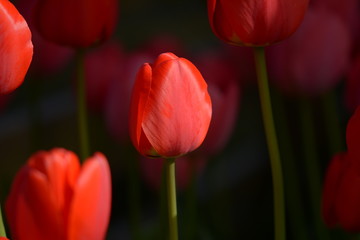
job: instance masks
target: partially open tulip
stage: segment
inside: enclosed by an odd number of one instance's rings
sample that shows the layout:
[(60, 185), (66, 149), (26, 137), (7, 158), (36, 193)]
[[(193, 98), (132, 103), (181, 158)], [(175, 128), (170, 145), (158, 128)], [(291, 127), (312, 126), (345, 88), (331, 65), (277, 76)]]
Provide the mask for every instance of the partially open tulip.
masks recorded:
[(271, 46), (267, 49), (268, 65), (272, 83), (284, 93), (289, 95), (316, 96), (327, 92), (337, 85), (345, 74), (349, 65), (351, 45), (349, 31), (339, 17), (332, 13), (323, 9), (309, 8), (304, 20), (296, 33), (288, 39), (278, 44)]
[(46, 39), (62, 45), (65, 45), (77, 48), (82, 47), (86, 47), (109, 38), (113, 31), (116, 24), (118, 7), (118, 0), (75, 0), (38, 0), (34, 13), (35, 19), (35, 24), (41, 35)]
[(154, 64), (145, 63), (138, 72), (133, 90), (130, 108), (130, 133), (131, 139), (135, 147), (142, 155), (150, 157), (162, 157), (167, 158), (178, 157), (194, 150), (200, 146), (206, 135), (210, 123), (212, 110), (210, 97), (207, 90), (207, 85), (201, 74), (191, 62), (183, 58), (180, 58), (171, 53), (163, 53), (157, 59)]
[(80, 166), (79, 159), (73, 152), (62, 149), (54, 149), (50, 151), (41, 151), (32, 156), (17, 174), (13, 183), (10, 194), (6, 202), (5, 209), (11, 233), (14, 239), (21, 240), (47, 240), (51, 239), (58, 240), (77, 240), (81, 239), (96, 240), (105, 239), (110, 214), (111, 196), (111, 183), (110, 170), (106, 159), (103, 154), (98, 153), (86, 160), (82, 166)]
[(360, 138), (360, 108), (358, 108), (354, 115), (350, 118), (347, 128), (346, 136), (348, 149), (347, 153), (335, 155), (328, 167), (324, 183), (322, 202), (322, 211), (324, 220), (328, 227), (332, 228), (338, 226), (349, 232), (360, 232), (360, 209), (359, 205), (360, 197), (360, 152), (359, 148)]
[(30, 65), (33, 53), (33, 46), (31, 40), (31, 33), (26, 22), (22, 16), (10, 1), (6, 0), (0, 0), (0, 52), (0, 94), (5, 94), (11, 92), (21, 85)]
[(287, 38), (295, 31), (300, 24), (307, 8), (309, 0), (225, 0), (207, 0), (208, 10), (208, 16), (212, 30), (219, 38), (228, 43), (236, 45), (259, 46), (265, 46), (277, 42)]

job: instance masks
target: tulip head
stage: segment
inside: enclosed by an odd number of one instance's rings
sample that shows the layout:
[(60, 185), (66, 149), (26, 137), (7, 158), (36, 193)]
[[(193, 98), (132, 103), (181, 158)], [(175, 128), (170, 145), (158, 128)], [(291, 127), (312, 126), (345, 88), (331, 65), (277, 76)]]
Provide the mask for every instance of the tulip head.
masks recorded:
[(106, 159), (101, 153), (97, 153), (92, 157), (86, 160), (81, 168), (79, 160), (75, 154), (64, 149), (54, 149), (50, 151), (41, 151), (32, 156), (16, 175), (10, 194), (6, 202), (5, 208), (8, 221), (12, 236), (16, 239), (35, 239), (39, 240), (54, 239), (88, 239), (93, 240), (100, 239), (104, 239), (106, 232), (109, 220), (111, 200), (111, 183), (110, 170)]
[(40, 34), (46, 39), (61, 45), (65, 45), (77, 48), (86, 47), (102, 41), (108, 39), (112, 33), (116, 24), (118, 5), (118, 0), (75, 0), (39, 0), (34, 10), (35, 24)]
[(225, 0), (207, 0), (208, 10), (208, 16), (211, 27), (216, 36), (228, 43), (241, 46), (265, 46), (280, 41), (289, 37), (297, 28), (300, 24), (303, 18), (308, 5), (309, 0)]
[(183, 58), (180, 58), (171, 53), (163, 53), (156, 60), (154, 64), (145, 63), (138, 72), (133, 90), (130, 108), (130, 136), (133, 143), (136, 148), (142, 155), (150, 157), (160, 157), (169, 158), (181, 156), (198, 148), (205, 138), (210, 123), (212, 110), (210, 97), (207, 90), (207, 85), (201, 74), (191, 62)]
[(11, 2), (7, 0), (0, 0), (0, 30), (1, 34), (0, 39), (0, 94), (5, 94), (11, 92), (21, 85), (27, 72), (31, 62), (33, 53), (33, 46), (31, 40), (31, 33), (26, 22)]

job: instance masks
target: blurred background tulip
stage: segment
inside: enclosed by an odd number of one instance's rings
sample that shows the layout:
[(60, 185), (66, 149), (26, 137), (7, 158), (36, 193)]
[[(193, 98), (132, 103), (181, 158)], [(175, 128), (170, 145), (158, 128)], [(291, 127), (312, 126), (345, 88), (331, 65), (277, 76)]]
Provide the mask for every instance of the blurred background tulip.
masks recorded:
[(114, 0), (99, 1), (95, 0), (87, 1), (76, 1), (38, 0), (34, 9), (34, 22), (40, 34), (46, 39), (61, 45), (70, 46), (76, 48), (86, 47), (105, 40), (109, 38), (113, 31), (117, 22), (118, 6), (118, 2)]
[(6, 0), (2, 0), (0, 3), (1, 7), (1, 13), (0, 15), (2, 23), (0, 27), (1, 36), (0, 41), (0, 50), (1, 54), (0, 59), (1, 64), (0, 83), (0, 94), (5, 94), (14, 90), (20, 86), (24, 79), (31, 62), (33, 53), (33, 46), (31, 40), (31, 32), (25, 20), (12, 3)]
[(97, 153), (85, 161), (81, 168), (79, 160), (73, 152), (63, 149), (56, 148), (49, 151), (41, 151), (33, 155), (24, 166), (20, 169), (13, 182), (10, 194), (6, 203), (6, 213), (11, 232), (14, 239), (91, 239), (105, 239), (109, 221), (111, 206), (111, 181), (110, 170), (106, 158), (101, 153)]
[(215, 34), (217, 36), (224, 41), (231, 44), (243, 46), (265, 46), (285, 39), (295, 32), (295, 31), (300, 24), (303, 18), (308, 5), (309, 0), (297, 0), (291, 3), (283, 0), (271, 1), (262, 0), (254, 1), (208, 0), (208, 15), (211, 27)]
[(360, 183), (360, 157), (358, 148), (360, 127), (360, 111), (359, 107), (349, 121), (347, 128), (347, 139), (348, 151), (345, 153), (335, 155), (327, 168), (327, 173), (324, 181), (324, 185), (322, 201), (322, 211), (324, 220), (327, 225), (332, 228), (336, 227), (340, 227), (347, 231), (358, 233), (360, 232), (360, 221), (358, 203), (360, 199), (360, 192), (358, 187)]
[(337, 15), (323, 9), (309, 8), (303, 22), (296, 33), (290, 38), (268, 48), (268, 61), (270, 78), (279, 90), (289, 95), (302, 96), (318, 96), (334, 88), (340, 81), (345, 74), (349, 65), (351, 44), (349, 31), (346, 26)]

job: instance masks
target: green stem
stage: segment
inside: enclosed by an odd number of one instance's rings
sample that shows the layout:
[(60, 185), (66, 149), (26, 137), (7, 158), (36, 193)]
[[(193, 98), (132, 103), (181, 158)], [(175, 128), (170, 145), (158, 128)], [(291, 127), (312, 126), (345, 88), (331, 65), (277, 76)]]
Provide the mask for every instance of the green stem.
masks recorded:
[(177, 214), (177, 207), (176, 194), (175, 163), (175, 159), (167, 159), (165, 160), (166, 164), (165, 163), (166, 171), (166, 178), (167, 194), (168, 210), (169, 232), (169, 240), (177, 240), (178, 238)]
[(6, 237), (6, 233), (3, 221), (1, 207), (0, 208), (0, 236), (5, 237)]
[(84, 62), (84, 51), (80, 49), (77, 53), (77, 96), (78, 118), (78, 126), (80, 146), (80, 155), (82, 160), (85, 160), (89, 155), (89, 147), (88, 128), (87, 117), (86, 94), (85, 85)]
[(265, 51), (263, 47), (254, 48), (256, 68), (258, 79), (258, 84), (262, 113), (268, 148), (271, 165), (273, 185), (274, 211), (274, 221), (275, 227), (274, 231), (275, 235), (275, 240), (282, 240), (286, 239), (285, 213), (284, 198), (283, 179), (282, 170), (278, 145), (274, 122), (273, 118), (270, 94), (266, 66)]
[(293, 239), (298, 240), (309, 239), (309, 233), (307, 227), (307, 221), (305, 215), (305, 208), (302, 199), (301, 185), (300, 180), (299, 169), (296, 163), (296, 159), (292, 142), (289, 123), (287, 118), (284, 100), (279, 94), (274, 94), (273, 97), (274, 107), (276, 119), (279, 124), (277, 125), (280, 146), (281, 156), (287, 161), (283, 161), (285, 194), (286, 208), (288, 214), (291, 233)]
[(320, 209), (321, 195), (321, 181), (322, 177), (318, 160), (316, 144), (315, 128), (312, 117), (311, 108), (311, 102), (307, 99), (300, 99), (300, 110), (301, 114), (300, 118), (301, 124), (301, 131), (303, 147), (304, 155), (304, 162), (306, 166), (306, 174), (308, 179), (307, 183), (308, 185), (313, 218), (315, 224), (317, 239), (322, 240), (329, 239), (329, 233), (322, 222)]

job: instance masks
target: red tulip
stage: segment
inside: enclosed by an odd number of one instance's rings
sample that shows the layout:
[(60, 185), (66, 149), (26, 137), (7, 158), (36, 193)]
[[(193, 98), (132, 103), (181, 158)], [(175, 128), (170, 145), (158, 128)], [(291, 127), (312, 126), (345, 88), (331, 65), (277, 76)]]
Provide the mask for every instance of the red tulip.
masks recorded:
[(8, 238), (4, 237), (0, 237), (0, 240), (10, 240)]
[(349, 121), (346, 134), (348, 150), (347, 153), (335, 155), (327, 170), (324, 184), (322, 200), (322, 211), (324, 220), (328, 227), (335, 227), (338, 225), (347, 231), (352, 232), (360, 232), (360, 209), (359, 205), (360, 197), (360, 151), (358, 147), (360, 142), (360, 107), (358, 109)]
[(208, 15), (211, 27), (213, 31), (219, 38), (228, 43), (236, 45), (263, 46), (278, 42), (287, 38), (294, 32), (300, 24), (303, 18), (308, 5), (308, 0), (247, 0), (207, 0), (208, 10)]
[(212, 109), (210, 97), (207, 90), (207, 85), (202, 76), (195, 66), (189, 61), (183, 58), (179, 58), (175, 55), (171, 53), (164, 53), (159, 56), (154, 64), (145, 63), (138, 72), (132, 95), (130, 110), (130, 135), (133, 143), (136, 148), (142, 155), (152, 157), (162, 157), (167, 158), (180, 156), (192, 151), (199, 147), (206, 135), (210, 122)]
[(14, 90), (21, 85), (30, 65), (33, 53), (33, 46), (31, 40), (31, 33), (25, 20), (24, 19), (10, 1), (6, 0), (0, 0), (0, 33), (1, 31), (0, 41), (0, 94), (8, 93)]
[(92, 157), (86, 160), (81, 168), (78, 157), (72, 152), (62, 149), (54, 149), (50, 151), (41, 151), (32, 156), (24, 167), (17, 173), (5, 206), (6, 213), (11, 232), (14, 239), (23, 240), (50, 240), (48, 239), (61, 240), (65, 239), (72, 240), (84, 239), (93, 240), (105, 239), (106, 232), (109, 220), (111, 200), (111, 183), (110, 170), (105, 157), (101, 153), (97, 153)]
[(86, 47), (109, 38), (113, 31), (116, 24), (118, 5), (118, 0), (58, 0), (38, 0), (34, 13), (36, 26), (41, 35), (46, 39), (62, 45), (66, 45), (77, 48)]
[(304, 20), (296, 33), (288, 39), (278, 44), (268, 47), (268, 64), (271, 80), (281, 91), (289, 95), (295, 95), (316, 96), (324, 93), (336, 86), (345, 74), (349, 64), (350, 56), (350, 40), (349, 31), (341, 20), (335, 15), (322, 9), (309, 8)]

